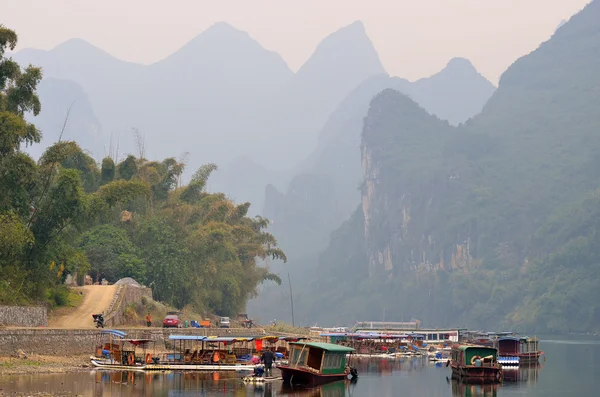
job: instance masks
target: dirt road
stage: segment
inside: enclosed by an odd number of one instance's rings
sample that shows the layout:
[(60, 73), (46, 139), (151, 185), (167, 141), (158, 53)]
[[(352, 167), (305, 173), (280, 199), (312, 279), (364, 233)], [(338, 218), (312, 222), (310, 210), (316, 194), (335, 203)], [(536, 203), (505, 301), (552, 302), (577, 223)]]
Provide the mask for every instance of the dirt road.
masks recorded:
[(55, 328), (94, 328), (95, 325), (93, 321), (92, 314), (106, 312), (110, 305), (117, 291), (118, 286), (114, 285), (109, 285), (105, 286), (99, 285), (92, 285), (90, 286), (78, 287), (77, 290), (83, 291), (84, 297), (80, 305), (66, 313), (54, 316), (49, 319), (49, 326)]

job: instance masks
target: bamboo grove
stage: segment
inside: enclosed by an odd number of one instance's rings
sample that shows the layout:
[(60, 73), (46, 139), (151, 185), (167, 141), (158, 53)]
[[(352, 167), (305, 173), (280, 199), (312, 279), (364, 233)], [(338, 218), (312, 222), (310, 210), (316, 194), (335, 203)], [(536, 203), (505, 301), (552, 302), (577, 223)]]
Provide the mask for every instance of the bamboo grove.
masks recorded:
[(263, 258), (286, 259), (273, 236), (267, 232), (268, 220), (260, 217), (247, 217), (250, 202), (236, 205), (223, 194), (206, 192), (205, 185), (215, 165), (205, 165), (195, 172), (189, 185), (179, 186), (185, 164), (173, 158), (156, 161), (130, 155), (118, 163), (108, 156), (99, 165), (73, 141), (60, 141), (49, 147), (36, 163), (22, 148), (40, 143), (41, 132), (24, 117), (29, 113), (37, 115), (42, 109), (35, 89), (42, 78), (42, 70), (32, 66), (23, 69), (4, 54), (14, 48), (18, 38), (12, 30), (0, 27), (0, 303), (19, 304), (44, 301), (56, 306), (64, 303), (64, 281), (69, 273), (80, 278), (89, 273), (96, 281), (104, 278), (111, 282), (123, 277), (132, 277), (153, 289), (154, 298), (180, 308), (190, 304), (196, 310), (226, 315), (242, 309), (248, 299), (256, 294), (257, 285), (267, 280), (281, 281), (260, 263)]

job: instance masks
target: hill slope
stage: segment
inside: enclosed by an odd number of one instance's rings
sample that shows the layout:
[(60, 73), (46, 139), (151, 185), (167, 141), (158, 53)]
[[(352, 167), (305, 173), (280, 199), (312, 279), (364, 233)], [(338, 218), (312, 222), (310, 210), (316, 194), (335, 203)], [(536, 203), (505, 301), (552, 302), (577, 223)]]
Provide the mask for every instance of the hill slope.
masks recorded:
[[(446, 68), (433, 76), (412, 83), (404, 79), (390, 77), (385, 74), (373, 76), (363, 82), (347, 96), (330, 116), (319, 134), (319, 143), (316, 150), (298, 167), (285, 192), (281, 193), (272, 185), (267, 187), (263, 214), (273, 221), (272, 228), (280, 243), (286, 250), (290, 262), (289, 266), (279, 267), (275, 264), (272, 268), (284, 274), (289, 270), (294, 277), (298, 289), (304, 288), (309, 282), (309, 273), (317, 268), (317, 254), (327, 246), (332, 231), (351, 215), (361, 201), (360, 185), (362, 180), (361, 157), (361, 134), (364, 118), (367, 113), (371, 99), (383, 90), (391, 88), (409, 95), (431, 113), (439, 112), (454, 120), (463, 122), (480, 111), (493, 92), (494, 86), (482, 78), (467, 60), (452, 60)], [(251, 302), (251, 308), (260, 307), (261, 312), (268, 312), (270, 317), (281, 317), (286, 311), (273, 303), (280, 299), (274, 299), (272, 293), (288, 294), (283, 287), (267, 286), (256, 302)]]
[[(418, 109), (399, 93), (386, 92), (373, 101), (363, 130), (362, 151), (363, 176), (362, 205), (351, 219), (334, 234), (331, 244), (321, 255), (319, 281), (303, 298), (309, 310), (323, 318), (349, 322), (358, 318), (381, 319), (369, 309), (384, 302), (403, 302), (386, 308), (386, 319), (418, 317), (430, 326), (508, 327), (539, 332), (579, 332), (600, 330), (600, 311), (598, 291), (600, 210), (597, 191), (600, 115), (600, 1), (596, 0), (560, 28), (550, 40), (512, 65), (502, 77), (499, 87), (480, 114), (459, 128), (444, 126)], [(332, 310), (317, 304), (325, 300), (332, 303)], [(335, 282), (325, 274), (338, 275)], [(347, 275), (339, 283), (339, 274)]]

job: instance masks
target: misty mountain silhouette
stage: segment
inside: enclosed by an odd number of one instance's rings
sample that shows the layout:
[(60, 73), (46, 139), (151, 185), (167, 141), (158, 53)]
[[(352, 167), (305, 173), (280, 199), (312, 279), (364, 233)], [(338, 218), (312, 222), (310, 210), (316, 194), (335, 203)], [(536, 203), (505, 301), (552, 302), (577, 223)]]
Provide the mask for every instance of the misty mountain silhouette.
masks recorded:
[[(482, 77), (468, 60), (461, 58), (451, 59), (444, 69), (430, 77), (411, 82), (407, 80), (382, 74), (370, 77), (349, 94), (331, 114), (319, 134), (320, 139), (316, 150), (296, 169), (290, 183), (295, 189), (288, 188), (285, 194), (276, 194), (272, 197), (265, 197), (264, 215), (275, 221), (274, 229), (284, 247), (287, 241), (297, 241), (292, 238), (288, 239), (282, 225), (295, 225), (284, 220), (295, 213), (309, 211), (286, 204), (278, 204), (277, 200), (290, 200), (300, 206), (309, 204), (294, 197), (292, 191), (301, 191), (298, 187), (301, 183), (313, 184), (305, 174), (309, 174), (319, 179), (328, 177), (335, 186), (335, 203), (328, 210), (328, 214), (334, 214), (332, 223), (312, 232), (322, 237), (324, 245), (330, 232), (352, 213), (360, 201), (359, 185), (362, 178), (360, 145), (363, 121), (372, 98), (384, 89), (393, 89), (409, 96), (429, 112), (444, 120), (452, 121), (456, 124), (463, 122), (480, 112), (484, 105), (493, 93), (495, 88), (489, 81)], [(269, 203), (278, 207), (277, 211), (269, 207)], [(282, 208), (286, 209), (291, 213), (287, 214)], [(275, 192), (272, 186), (268, 191)], [(296, 174), (301, 180), (296, 181)]]
[[(459, 127), (444, 126), (398, 92), (385, 92), (373, 100), (364, 126), (362, 146), (366, 162), (362, 204), (344, 225), (332, 233), (329, 247), (321, 253), (315, 276), (302, 285), (296, 280), (294, 297), (296, 317), (342, 325), (361, 319), (378, 319), (372, 308), (387, 302), (403, 302), (386, 306), (386, 317), (395, 319), (413, 314), (430, 326), (459, 326), (466, 323), (471, 328), (487, 329), (517, 327), (524, 332), (553, 333), (591, 333), (598, 331), (599, 296), (597, 286), (600, 282), (598, 269), (600, 214), (599, 182), (600, 142), (598, 131), (600, 123), (600, 1), (593, 1), (555, 32), (552, 38), (512, 64), (501, 77), (499, 86), (480, 113)], [(274, 305), (267, 307), (262, 301), (261, 312), (268, 318), (281, 318)]]
[(300, 162), (315, 148), (319, 131), (332, 111), (348, 94), (368, 77), (385, 72), (378, 55), (361, 22), (355, 22), (338, 30), (327, 37), (317, 46), (314, 52), (293, 77), (285, 84), (274, 98), (270, 111), (273, 116), (272, 141), (280, 151), (270, 154), (267, 166), (280, 168), (283, 163), (290, 167)]
[[(70, 79), (80, 84), (87, 93), (106, 131), (121, 133), (123, 151), (133, 151), (133, 140), (130, 134), (131, 127), (138, 127), (145, 136), (149, 156), (177, 156), (186, 151), (191, 152), (190, 166), (195, 167), (210, 160), (221, 163), (240, 154), (260, 149), (263, 143), (256, 126), (257, 108), (254, 104), (263, 102), (293, 74), (279, 55), (264, 49), (246, 34), (220, 22), (199, 35), (172, 55), (154, 64), (146, 66), (121, 61), (79, 39), (70, 40), (49, 51), (25, 50), (15, 53), (14, 58), (22, 64), (32, 63), (42, 66), (46, 77)], [(97, 154), (101, 148), (88, 148)]]
[[(96, 116), (89, 100), (82, 87), (73, 81), (49, 78), (44, 78), (38, 86), (38, 93), (43, 111), (36, 117), (27, 114), (27, 119), (35, 124), (43, 133), (41, 144), (23, 148), (37, 159), (43, 152), (44, 148), (52, 144), (58, 140), (62, 131), (62, 140), (74, 140), (83, 147), (101, 147), (106, 144), (108, 150), (108, 143), (103, 141), (102, 128)], [(68, 120), (65, 126), (67, 116)], [(64, 124), (64, 132), (62, 130)]]

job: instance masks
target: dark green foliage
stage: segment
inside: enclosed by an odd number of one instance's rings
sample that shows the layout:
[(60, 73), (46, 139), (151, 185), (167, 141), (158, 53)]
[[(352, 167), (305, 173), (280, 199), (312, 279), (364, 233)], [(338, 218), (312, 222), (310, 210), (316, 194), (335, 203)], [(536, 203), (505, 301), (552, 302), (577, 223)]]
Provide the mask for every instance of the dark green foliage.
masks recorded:
[(116, 168), (117, 174), (119, 179), (123, 179), (129, 181), (137, 172), (137, 166), (135, 157), (133, 155), (129, 155), (125, 160), (118, 164)]
[[(90, 230), (83, 234), (78, 245), (80, 249), (84, 251), (87, 258), (91, 265), (91, 271), (97, 281), (104, 277), (110, 282), (114, 282), (123, 277), (127, 276), (132, 277), (132, 274), (143, 275), (143, 270), (137, 270), (143, 266), (140, 261), (135, 255), (136, 249), (131, 242), (125, 230), (111, 225), (101, 225)], [(137, 278), (141, 280), (144, 278)]]
[(104, 185), (108, 183), (112, 182), (115, 176), (115, 164), (111, 157), (107, 157), (102, 160), (101, 171), (101, 185)]
[(148, 196), (150, 188), (146, 182), (139, 180), (130, 181), (118, 180), (102, 186), (98, 191), (98, 195), (111, 207), (120, 204), (125, 204), (139, 197)]

